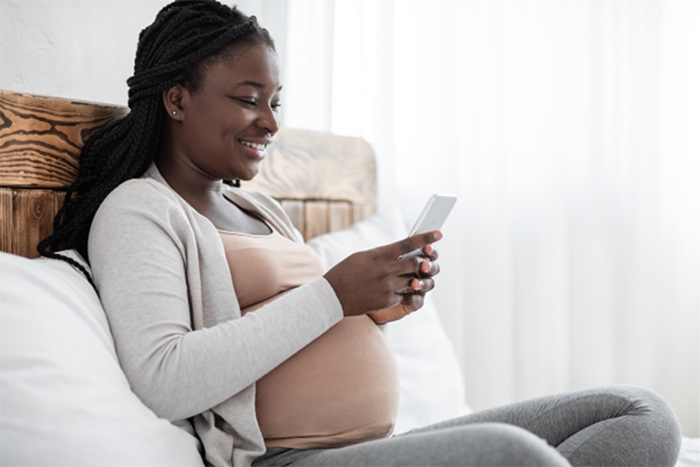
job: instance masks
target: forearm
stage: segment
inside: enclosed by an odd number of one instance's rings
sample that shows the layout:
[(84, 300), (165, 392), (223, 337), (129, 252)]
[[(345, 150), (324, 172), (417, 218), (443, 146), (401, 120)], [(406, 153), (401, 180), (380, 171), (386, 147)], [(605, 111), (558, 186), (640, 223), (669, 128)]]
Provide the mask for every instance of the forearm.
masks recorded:
[(228, 321), (206, 329), (174, 331), (168, 322), (151, 323), (140, 332), (117, 337), (120, 361), (137, 395), (160, 416), (173, 420), (187, 418), (204, 411), (231, 397), (260, 378), (320, 335), (343, 317), (332, 290), (324, 279), (319, 279), (287, 294), (275, 301), (241, 318)]

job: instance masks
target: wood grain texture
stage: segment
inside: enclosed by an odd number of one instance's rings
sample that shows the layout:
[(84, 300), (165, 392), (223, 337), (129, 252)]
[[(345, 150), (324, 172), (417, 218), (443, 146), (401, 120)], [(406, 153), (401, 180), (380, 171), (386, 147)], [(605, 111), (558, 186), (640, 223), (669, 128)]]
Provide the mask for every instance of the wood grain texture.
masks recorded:
[(12, 216), (12, 190), (9, 188), (0, 188), (0, 251), (11, 252), (12, 248), (13, 217)]
[(376, 168), (373, 151), (367, 142), (360, 138), (345, 137), (323, 133), (285, 128), (281, 128), (268, 150), (267, 158), (262, 162), (259, 174), (252, 181), (242, 182), (243, 187), (260, 191), (274, 197), (305, 199), (334, 200), (345, 200), (359, 207), (355, 212), (361, 217), (354, 217), (354, 223), (372, 215), (376, 206)]
[(337, 201), (329, 203), (329, 212), (328, 231), (333, 232), (344, 229), (350, 226), (354, 223), (353, 216), (352, 204), (344, 201)]
[(280, 198), (276, 199), (278, 200), (285, 211), (290, 218), (293, 224), (303, 235), (304, 229), (305, 220), (304, 215), (304, 204), (302, 200), (291, 200)]
[[(52, 232), (53, 219), (63, 200), (64, 193), (51, 190), (27, 189), (12, 190), (12, 229), (10, 233), (10, 252), (26, 257), (33, 258), (39, 256), (36, 247), (40, 241)], [(3, 241), (3, 245), (8, 242)]]
[(305, 223), (303, 232), (305, 241), (319, 235), (329, 232), (329, 203), (325, 201), (310, 200), (310, 201), (305, 202)]
[(354, 204), (354, 202), (352, 206), (353, 216), (353, 223), (366, 219), (370, 217), (375, 213), (376, 209), (376, 205)]
[(0, 185), (5, 187), (28, 188), (66, 188), (77, 176), (80, 150), (89, 136), (98, 128), (126, 114), (128, 109), (121, 107), (4, 91), (0, 90)]
[(283, 208), (290, 218), (295, 227), (301, 232), (306, 242), (315, 236), (340, 230), (348, 227), (353, 224), (352, 217), (353, 210), (351, 205), (348, 201), (328, 200), (316, 200), (278, 199)]

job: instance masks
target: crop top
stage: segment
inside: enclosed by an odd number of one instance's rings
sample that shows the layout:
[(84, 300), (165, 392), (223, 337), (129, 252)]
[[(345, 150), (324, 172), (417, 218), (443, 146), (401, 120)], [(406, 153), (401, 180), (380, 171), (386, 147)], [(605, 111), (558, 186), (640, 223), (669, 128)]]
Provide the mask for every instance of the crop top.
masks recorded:
[[(393, 354), (382, 333), (367, 314), (343, 319), (315, 340), (259, 380), (256, 385), (256, 415), (267, 447), (283, 447), (301, 449), (337, 447), (389, 436), (394, 426), (398, 404), (398, 374)], [(308, 246), (291, 241), (274, 230), (271, 235), (255, 235), (220, 231), (235, 290), (243, 313), (250, 313), (292, 289), (322, 276), (324, 269), (319, 257)]]

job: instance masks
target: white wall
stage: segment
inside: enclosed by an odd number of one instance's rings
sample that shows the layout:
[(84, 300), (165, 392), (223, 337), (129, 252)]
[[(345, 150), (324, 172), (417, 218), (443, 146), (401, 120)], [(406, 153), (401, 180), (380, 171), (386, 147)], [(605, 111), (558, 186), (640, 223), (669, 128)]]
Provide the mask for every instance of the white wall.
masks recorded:
[[(152, 22), (159, 10), (169, 2), (165, 0), (0, 0), (0, 89), (126, 105), (128, 88), (125, 81), (133, 74), (133, 64), (139, 32)], [(246, 0), (235, 2), (244, 13), (257, 16), (261, 24), (269, 30), (276, 41), (280, 56), (284, 57), (284, 40), (286, 29), (286, 3), (272, 0)]]

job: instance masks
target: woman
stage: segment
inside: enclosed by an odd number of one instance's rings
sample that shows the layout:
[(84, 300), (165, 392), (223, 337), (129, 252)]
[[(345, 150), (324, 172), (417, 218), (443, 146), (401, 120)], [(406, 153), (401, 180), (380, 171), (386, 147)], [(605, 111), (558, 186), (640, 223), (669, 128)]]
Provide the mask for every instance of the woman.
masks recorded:
[[(186, 0), (167, 5), (140, 37), (133, 76), (129, 81), (130, 115), (93, 135), (82, 151), (80, 172), (55, 223), (55, 233), (40, 245), (41, 254), (56, 257), (58, 248), (76, 248), (89, 260), (112, 331), (121, 364), (135, 392), (154, 412), (198, 437), (206, 463), (213, 465), (673, 465), (681, 438), (677, 422), (666, 401), (641, 388), (619, 387), (580, 391), (490, 410), (390, 438), (397, 405), (397, 375), (392, 356), (375, 324), (392, 321), (420, 308), (439, 268), (432, 243), (442, 238), (438, 231), (353, 255), (326, 273), (277, 203), (264, 195), (229, 186), (229, 181), (253, 179), (279, 124), (277, 115), (281, 86), (273, 41), (253, 19), (211, 0)], [(400, 255), (418, 248), (424, 249), (422, 257), (400, 260)]]

